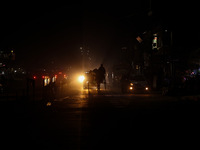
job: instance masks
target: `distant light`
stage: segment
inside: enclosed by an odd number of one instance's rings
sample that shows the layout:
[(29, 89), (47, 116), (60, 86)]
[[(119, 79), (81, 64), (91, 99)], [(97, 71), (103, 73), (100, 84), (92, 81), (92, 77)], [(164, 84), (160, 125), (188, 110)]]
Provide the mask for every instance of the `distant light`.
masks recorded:
[(133, 90), (133, 87), (128, 88), (131, 90)]
[(51, 106), (53, 104), (51, 102), (47, 102), (46, 106)]
[(139, 69), (139, 65), (136, 65), (136, 69), (138, 70)]
[(36, 79), (36, 76), (33, 76), (33, 79)]
[(56, 80), (56, 78), (54, 76), (52, 79), (52, 82), (55, 82)]
[(50, 77), (48, 76), (44, 76), (43, 85), (46, 86), (50, 84)]
[(146, 91), (150, 89), (148, 88), (147, 86), (145, 89)]
[(154, 37), (152, 43), (152, 49), (157, 49), (158, 48), (157, 45), (157, 34), (154, 34)]
[(141, 37), (139, 36), (135, 38), (137, 39), (136, 40), (140, 43), (143, 41)]

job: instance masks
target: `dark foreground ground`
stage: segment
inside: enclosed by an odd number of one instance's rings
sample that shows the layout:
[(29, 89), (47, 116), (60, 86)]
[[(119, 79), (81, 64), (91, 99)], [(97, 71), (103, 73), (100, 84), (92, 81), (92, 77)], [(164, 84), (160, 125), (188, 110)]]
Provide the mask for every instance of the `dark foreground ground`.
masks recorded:
[(28, 101), (24, 100), (12, 101), (2, 101), (0, 107), (1, 111), (1, 138), (0, 142), (3, 149), (56, 149), (77, 150), (86, 149), (90, 150), (107, 149), (164, 149), (164, 148), (171, 149), (175, 148), (180, 149), (184, 148), (191, 149), (199, 149), (200, 132), (199, 131), (200, 126), (199, 120), (200, 116), (200, 102), (198, 97), (184, 96), (163, 96), (159, 94), (138, 94), (128, 95), (112, 94), (107, 93), (102, 95), (92, 94), (90, 96), (82, 94), (73, 95), (54, 100), (49, 103), (46, 101)]

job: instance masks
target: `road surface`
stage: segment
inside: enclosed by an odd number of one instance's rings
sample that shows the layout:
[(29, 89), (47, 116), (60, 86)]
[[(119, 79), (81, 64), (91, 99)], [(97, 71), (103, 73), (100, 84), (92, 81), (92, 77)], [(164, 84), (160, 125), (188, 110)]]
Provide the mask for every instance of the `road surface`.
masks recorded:
[(125, 94), (125, 95), (110, 93), (105, 93), (98, 95), (94, 93), (87, 94), (87, 92), (82, 92), (82, 93), (66, 96), (49, 102), (45, 101), (36, 101), (26, 102), (22, 101), (2, 102), (1, 107), (1, 145), (6, 147), (5, 149), (13, 148), (36, 149), (58, 149), (80, 150), (85, 149), (89, 150), (106, 149), (114, 149), (118, 148), (123, 149), (141, 149), (152, 148), (161, 149), (166, 148), (170, 149), (188, 147), (188, 145), (191, 150), (193, 146), (199, 146), (199, 116), (200, 112), (199, 105), (199, 100), (191, 99), (184, 97), (177, 97), (163, 96), (159, 94)]

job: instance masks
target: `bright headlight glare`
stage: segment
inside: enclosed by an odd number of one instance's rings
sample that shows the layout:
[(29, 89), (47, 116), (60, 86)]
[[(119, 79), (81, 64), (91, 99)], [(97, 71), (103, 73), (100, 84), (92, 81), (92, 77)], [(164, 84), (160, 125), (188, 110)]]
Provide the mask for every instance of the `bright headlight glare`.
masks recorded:
[(82, 83), (85, 79), (86, 78), (82, 75), (78, 77), (79, 82), (81, 82)]

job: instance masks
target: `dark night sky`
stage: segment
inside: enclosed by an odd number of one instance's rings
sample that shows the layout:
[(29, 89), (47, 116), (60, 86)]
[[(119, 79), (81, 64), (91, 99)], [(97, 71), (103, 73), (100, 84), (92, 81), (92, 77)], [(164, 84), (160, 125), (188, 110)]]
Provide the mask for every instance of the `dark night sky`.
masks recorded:
[[(79, 47), (83, 45), (88, 46), (95, 56), (94, 56), (99, 62), (105, 59), (106, 55), (110, 55), (115, 49), (120, 38), (128, 36), (135, 36), (134, 34), (141, 32), (150, 26), (149, 17), (147, 14), (149, 11), (149, 1), (142, 0), (140, 1), (121, 1), (109, 4), (105, 1), (97, 1), (93, 2), (85, 1), (81, 1), (70, 3), (57, 3), (53, 2), (43, 3), (32, 2), (22, 3), (17, 2), (13, 3), (0, 2), (0, 16), (1, 22), (0, 35), (0, 48), (14, 48), (16, 51), (16, 58), (18, 62), (27, 66), (41, 66), (46, 63), (53, 61), (59, 65), (64, 64), (71, 64), (75, 60), (79, 61)], [(153, 20), (166, 25), (166, 26), (174, 31), (174, 37), (176, 45), (181, 45), (184, 43), (185, 47), (190, 47), (190, 45), (198, 47), (199, 35), (199, 21), (198, 6), (197, 2), (190, 3), (184, 2), (163, 1), (159, 2), (152, 1)]]

